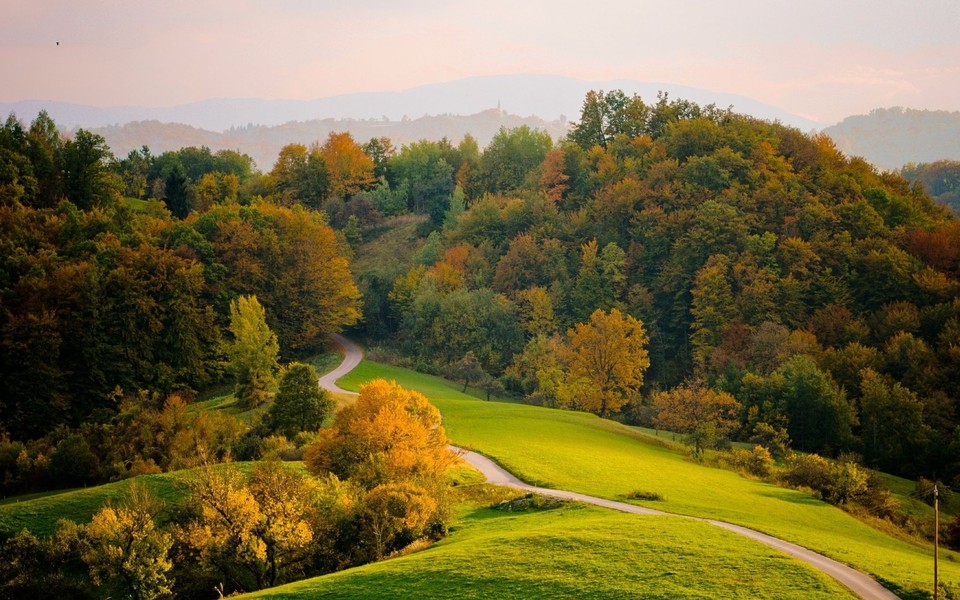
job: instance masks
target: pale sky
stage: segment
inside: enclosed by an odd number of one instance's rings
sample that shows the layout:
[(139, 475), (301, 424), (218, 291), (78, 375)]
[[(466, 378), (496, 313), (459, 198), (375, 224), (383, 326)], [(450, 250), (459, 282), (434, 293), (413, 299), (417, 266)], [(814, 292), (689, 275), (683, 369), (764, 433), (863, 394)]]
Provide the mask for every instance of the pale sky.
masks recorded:
[(399, 91), (420, 85), (474, 76), (522, 73), (561, 75), (590, 80), (625, 78), (685, 85), (747, 96), (821, 122), (832, 122), (879, 107), (899, 106), (960, 111), (960, 0), (576, 0), (445, 0), (297, 0), (62, 0), (0, 0), (0, 103), (37, 98), (103, 106), (122, 105), (167, 106), (213, 98), (268, 98), (309, 99), (361, 91)]

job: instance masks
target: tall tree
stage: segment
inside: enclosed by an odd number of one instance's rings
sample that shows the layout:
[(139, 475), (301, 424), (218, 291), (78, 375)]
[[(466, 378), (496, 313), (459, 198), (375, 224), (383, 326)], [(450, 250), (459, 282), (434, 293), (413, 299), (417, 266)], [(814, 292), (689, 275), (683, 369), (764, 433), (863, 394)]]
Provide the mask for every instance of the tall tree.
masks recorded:
[(371, 186), (376, 180), (374, 174), (375, 163), (353, 139), (349, 133), (343, 132), (331, 132), (326, 141), (320, 149), (320, 153), (326, 166), (329, 177), (330, 187), (330, 194), (346, 199)]
[(110, 150), (102, 136), (81, 129), (76, 132), (73, 139), (66, 142), (63, 149), (64, 163), (64, 190), (68, 199), (79, 207), (86, 209), (102, 205), (114, 199), (118, 192), (117, 188), (119, 184), (111, 177), (107, 167), (107, 162), (112, 156)]
[(620, 409), (642, 386), (646, 370), (651, 364), (646, 346), (648, 339), (642, 324), (630, 315), (624, 315), (615, 308), (608, 313), (598, 309), (593, 313), (588, 323), (579, 323), (568, 332), (570, 339), (567, 360), (569, 364), (571, 384), (581, 388), (580, 402), (584, 408), (605, 417)]
[(248, 406), (258, 406), (265, 401), (268, 387), (273, 384), (278, 366), (279, 347), (276, 336), (267, 325), (265, 311), (255, 296), (241, 296), (230, 304), (230, 322), (229, 329), (233, 337), (226, 349), (230, 362), (230, 367), (237, 379), (236, 394), (241, 405)]
[(547, 153), (553, 147), (553, 142), (548, 133), (532, 129), (526, 125), (513, 129), (501, 128), (493, 138), (481, 157), (480, 165), (483, 179), (487, 191), (494, 193), (504, 193), (516, 191), (524, 185), (529, 173), (542, 163)]

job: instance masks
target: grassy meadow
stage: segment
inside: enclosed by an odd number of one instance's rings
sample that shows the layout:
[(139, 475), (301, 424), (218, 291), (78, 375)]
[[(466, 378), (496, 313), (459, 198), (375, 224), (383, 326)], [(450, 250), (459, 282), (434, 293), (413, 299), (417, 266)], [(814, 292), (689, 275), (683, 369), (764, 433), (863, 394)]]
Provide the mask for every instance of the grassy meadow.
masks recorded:
[[(584, 505), (566, 504), (551, 509), (511, 511), (494, 508), (473, 508), (463, 515), (446, 539), (423, 551), (243, 596), (247, 598), (556, 598), (756, 598), (805, 599), (854, 597), (836, 582), (796, 560), (707, 524), (674, 517), (643, 518)], [(504, 492), (491, 491), (492, 498)], [(485, 504), (476, 497), (473, 504)]]
[(25, 528), (39, 536), (52, 536), (57, 520), (64, 518), (79, 523), (88, 523), (96, 512), (105, 504), (119, 501), (134, 481), (144, 484), (166, 504), (173, 505), (182, 500), (187, 494), (185, 484), (191, 470), (160, 474), (146, 475), (94, 487), (50, 492), (12, 498), (0, 502), (0, 533), (7, 535), (15, 533)]
[[(649, 506), (680, 514), (718, 519), (754, 528), (823, 553), (870, 574), (906, 597), (921, 597), (932, 589), (932, 547), (898, 539), (868, 526), (849, 515), (805, 493), (752, 480), (729, 471), (701, 466), (663, 444), (650, 434), (587, 414), (505, 402), (487, 402), (459, 393), (460, 388), (444, 380), (403, 369), (365, 361), (339, 384), (349, 390), (372, 378), (383, 377), (425, 393), (442, 411), (447, 432), (453, 442), (486, 454), (530, 483), (622, 500), (633, 491), (658, 492), (664, 499)], [(940, 565), (941, 581), (960, 588), (960, 556), (942, 551)]]

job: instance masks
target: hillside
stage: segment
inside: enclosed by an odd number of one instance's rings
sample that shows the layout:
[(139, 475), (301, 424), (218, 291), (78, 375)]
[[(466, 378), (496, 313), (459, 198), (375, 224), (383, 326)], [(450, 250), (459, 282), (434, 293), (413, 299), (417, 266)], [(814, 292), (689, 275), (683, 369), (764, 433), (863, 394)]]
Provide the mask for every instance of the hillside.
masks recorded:
[(745, 96), (661, 82), (648, 82), (624, 79), (592, 81), (556, 76), (518, 74), (468, 78), (420, 86), (405, 90), (348, 94), (309, 100), (239, 98), (221, 98), (168, 107), (121, 106), (101, 107), (35, 100), (0, 104), (0, 115), (12, 112), (23, 118), (46, 109), (52, 118), (67, 128), (96, 128), (138, 121), (157, 121), (182, 124), (218, 132), (249, 125), (276, 126), (290, 122), (323, 119), (386, 119), (394, 121), (426, 115), (471, 115), (499, 106), (515, 114), (537, 116), (547, 121), (577, 115), (584, 95), (591, 89), (620, 89), (641, 95), (649, 101), (662, 91), (700, 103), (734, 107), (738, 111), (781, 122), (809, 131), (821, 125)]
[(931, 163), (941, 160), (960, 160), (960, 112), (921, 110), (895, 107), (873, 110), (867, 115), (850, 116), (839, 123), (821, 130), (834, 140), (841, 151), (852, 156), (860, 156), (882, 169), (896, 170), (909, 163)]
[(565, 120), (547, 121), (537, 117), (523, 117), (494, 109), (466, 116), (440, 115), (398, 120), (319, 119), (289, 122), (274, 126), (253, 125), (233, 127), (222, 132), (217, 132), (176, 123), (163, 123), (159, 121), (134, 121), (126, 124), (95, 128), (94, 133), (102, 135), (117, 157), (124, 157), (131, 151), (146, 146), (155, 154), (191, 146), (198, 147), (205, 146), (214, 151), (234, 150), (251, 156), (261, 170), (268, 171), (277, 158), (282, 146), (295, 143), (308, 145), (325, 140), (331, 132), (349, 132), (356, 140), (364, 142), (372, 138), (388, 137), (396, 147), (423, 139), (438, 141), (443, 138), (456, 142), (468, 134), (472, 135), (480, 146), (486, 146), (501, 127), (512, 128), (527, 126), (548, 132), (552, 138), (558, 139), (565, 135), (569, 126)]

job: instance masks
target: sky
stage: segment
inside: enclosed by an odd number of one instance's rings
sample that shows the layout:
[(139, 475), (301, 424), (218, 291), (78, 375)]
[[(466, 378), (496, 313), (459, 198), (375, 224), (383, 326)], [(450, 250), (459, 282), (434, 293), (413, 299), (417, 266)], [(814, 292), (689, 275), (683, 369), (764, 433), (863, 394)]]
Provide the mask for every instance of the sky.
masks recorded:
[(593, 81), (623, 78), (684, 85), (747, 96), (825, 124), (885, 106), (960, 111), (960, 3), (956, 0), (589, 0), (444, 0), (229, 0), (0, 0), (0, 102), (39, 99), (103, 106), (169, 106), (213, 98), (313, 99), (352, 92), (400, 91), (420, 85), (477, 76), (525, 73), (568, 76)]

